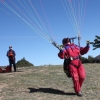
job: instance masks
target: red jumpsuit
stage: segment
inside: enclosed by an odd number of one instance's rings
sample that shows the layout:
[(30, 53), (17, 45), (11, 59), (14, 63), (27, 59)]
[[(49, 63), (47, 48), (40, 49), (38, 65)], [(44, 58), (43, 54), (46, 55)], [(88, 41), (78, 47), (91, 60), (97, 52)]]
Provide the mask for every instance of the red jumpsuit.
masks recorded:
[(82, 84), (86, 77), (86, 73), (84, 67), (81, 62), (79, 58), (80, 55), (82, 55), (86, 54), (89, 50), (89, 46), (84, 47), (80, 47), (74, 44), (69, 44), (65, 45), (65, 46), (63, 50), (60, 50), (59, 54), (58, 52), (58, 57), (62, 58), (60, 59), (68, 58), (69, 59), (70, 57), (71, 61), (70, 64), (68, 64), (70, 65), (65, 67), (69, 67), (71, 76), (73, 81), (74, 87), (75, 92), (77, 93), (81, 91)]

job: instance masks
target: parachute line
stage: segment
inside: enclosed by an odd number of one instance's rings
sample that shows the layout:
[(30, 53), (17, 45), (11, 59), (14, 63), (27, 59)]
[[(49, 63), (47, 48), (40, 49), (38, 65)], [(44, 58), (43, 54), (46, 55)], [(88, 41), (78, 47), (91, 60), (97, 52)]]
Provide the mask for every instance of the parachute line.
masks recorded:
[[(49, 33), (43, 22), (39, 16), (33, 5), (30, 0), (27, 1), (29, 2), (25, 3), (27, 2), (23, 0), (23, 4), (20, 0), (18, 0), (18, 3), (21, 5), (17, 6), (12, 0), (9, 0), (9, 4), (4, 1), (2, 2), (1, 0), (0, 3), (1, 3), (13, 13), (16, 15), (22, 20), (35, 32), (43, 38), (51, 43), (52, 43), (53, 40), (47, 35)], [(31, 10), (30, 7), (29, 8), (27, 4), (27, 3), (31, 5), (32, 9), (33, 7), (34, 12)], [(4, 10), (0, 8), (1, 10), (9, 15), (11, 14), (8, 13)], [(25, 14), (20, 7), (20, 6), (25, 10)], [(35, 17), (34, 13), (35, 12), (35, 13), (37, 17)], [(26, 13), (29, 15), (28, 17), (26, 14)], [(47, 21), (47, 16), (46, 19)], [(43, 9), (43, 6), (42, 7)]]
[(87, 0), (60, 0), (65, 11), (73, 27), (74, 28), (76, 33), (79, 38), (80, 36), (81, 31), (82, 33), (82, 28), (85, 14), (86, 8)]

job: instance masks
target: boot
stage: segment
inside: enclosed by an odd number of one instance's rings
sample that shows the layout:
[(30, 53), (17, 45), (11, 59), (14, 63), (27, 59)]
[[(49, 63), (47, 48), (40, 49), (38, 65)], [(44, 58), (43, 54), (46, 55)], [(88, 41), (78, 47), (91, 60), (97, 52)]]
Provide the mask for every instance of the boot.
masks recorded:
[(82, 97), (83, 96), (81, 92), (79, 92), (78, 91), (77, 96)]

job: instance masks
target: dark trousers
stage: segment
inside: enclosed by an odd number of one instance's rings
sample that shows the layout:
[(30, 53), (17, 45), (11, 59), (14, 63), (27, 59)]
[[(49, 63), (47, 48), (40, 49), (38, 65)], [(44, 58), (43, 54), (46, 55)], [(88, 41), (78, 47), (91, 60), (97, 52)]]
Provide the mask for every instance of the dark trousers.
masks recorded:
[(12, 64), (14, 68), (14, 72), (16, 72), (16, 67), (15, 60), (11, 59), (9, 59), (9, 65), (11, 68), (12, 70)]

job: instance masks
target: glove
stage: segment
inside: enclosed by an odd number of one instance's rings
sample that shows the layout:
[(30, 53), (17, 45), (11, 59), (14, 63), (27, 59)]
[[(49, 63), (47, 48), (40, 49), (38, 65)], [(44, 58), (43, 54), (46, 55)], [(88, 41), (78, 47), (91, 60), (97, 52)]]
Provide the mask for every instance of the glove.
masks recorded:
[(90, 40), (86, 41), (87, 46), (91, 45), (90, 44), (90, 41), (88, 41)]
[(64, 50), (64, 47), (62, 46), (58, 46), (59, 50)]
[(52, 43), (53, 45), (60, 50), (63, 50), (64, 49), (62, 45), (57, 45), (57, 43), (53, 42)]

